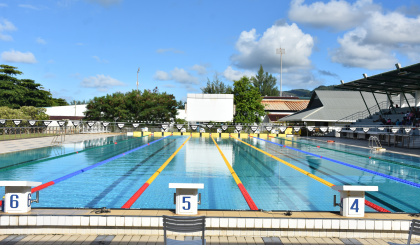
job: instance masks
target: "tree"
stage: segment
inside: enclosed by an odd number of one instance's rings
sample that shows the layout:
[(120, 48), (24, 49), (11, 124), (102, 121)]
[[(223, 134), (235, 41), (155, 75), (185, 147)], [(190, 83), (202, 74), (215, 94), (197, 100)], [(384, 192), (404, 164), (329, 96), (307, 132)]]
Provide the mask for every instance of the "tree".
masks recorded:
[(206, 87), (201, 88), (202, 92), (205, 94), (231, 94), (233, 91), (231, 86), (225, 84), (218, 78), (217, 74), (215, 75), (214, 76), (213, 81), (210, 81), (208, 77), (207, 79), (207, 83)]
[(185, 102), (181, 100), (180, 99), (177, 103), (177, 109), (185, 109)]
[[(22, 124), (21, 125), (31, 119), (34, 120), (48, 120), (49, 116), (45, 113), (47, 109), (43, 108), (38, 108), (31, 106), (23, 106), (19, 109), (13, 109), (6, 106), (2, 106), (1, 108), (0, 106), (0, 118), (3, 119), (22, 119), (24, 120)], [(6, 126), (10, 127), (14, 127), (14, 123), (10, 121), (7, 121)]]
[(177, 111), (176, 112), (177, 102), (173, 95), (159, 92), (158, 87), (153, 90), (145, 90), (142, 92), (138, 92), (137, 90), (133, 90), (124, 94), (120, 92), (117, 92), (111, 95), (107, 94), (106, 96), (96, 97), (87, 104), (86, 118), (89, 120), (98, 120), (115, 121), (113, 120), (126, 121), (130, 120), (139, 121), (170, 121), (171, 118), (175, 118)]
[(233, 92), (234, 96), (234, 101), (236, 112), (234, 118), (234, 122), (239, 123), (261, 123), (261, 117), (265, 115), (264, 106), (261, 104), (262, 98), (258, 90), (258, 88), (254, 87), (249, 78), (244, 76), (239, 80), (234, 82), (234, 88)]
[(18, 79), (14, 76), (24, 74), (15, 67), (6, 65), (0, 65), (0, 106), (7, 106), (11, 108), (19, 108), (23, 106), (46, 107), (58, 105), (68, 105), (66, 101), (62, 99), (53, 98), (50, 92), (45, 90), (44, 89), (41, 84), (37, 83), (33, 80), (29, 79)]
[(264, 72), (262, 65), (260, 65), (260, 68), (257, 75), (256, 76), (251, 78), (251, 80), (253, 84), (259, 91), (262, 96), (279, 96), (279, 91), (277, 87), (276, 86), (276, 78), (267, 72)]

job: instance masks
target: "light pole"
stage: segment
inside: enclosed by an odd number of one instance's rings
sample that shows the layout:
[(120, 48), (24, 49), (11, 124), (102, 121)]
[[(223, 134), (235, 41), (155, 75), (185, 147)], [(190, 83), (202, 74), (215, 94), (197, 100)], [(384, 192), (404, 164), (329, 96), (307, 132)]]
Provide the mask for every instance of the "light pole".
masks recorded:
[(137, 92), (138, 90), (138, 84), (139, 86), (138, 78), (138, 74), (140, 70), (140, 68), (138, 68), (137, 75), (137, 80), (136, 85), (137, 83)]
[(276, 54), (280, 54), (280, 62), (281, 66), (280, 75), (280, 97), (282, 97), (282, 55), (285, 54), (285, 49), (279, 48), (277, 49), (276, 50)]

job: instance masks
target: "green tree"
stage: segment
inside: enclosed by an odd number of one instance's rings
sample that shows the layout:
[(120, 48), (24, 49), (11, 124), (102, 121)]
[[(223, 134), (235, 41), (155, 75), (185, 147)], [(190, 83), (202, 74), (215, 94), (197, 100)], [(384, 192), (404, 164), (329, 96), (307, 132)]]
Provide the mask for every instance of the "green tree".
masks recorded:
[(29, 79), (18, 79), (14, 76), (24, 74), (15, 67), (6, 65), (0, 65), (0, 106), (7, 106), (11, 108), (19, 108), (23, 106), (45, 107), (59, 105), (67, 105), (66, 101), (62, 99), (53, 98), (50, 92), (45, 90), (44, 89), (41, 84), (37, 83), (33, 80)]
[(86, 118), (89, 120), (101, 120), (114, 121), (117, 117), (119, 121), (125, 121), (129, 120), (142, 121), (170, 121), (171, 118), (175, 118), (176, 114), (177, 101), (173, 95), (159, 92), (159, 91), (156, 87), (153, 91), (145, 90), (142, 92), (138, 92), (137, 90), (133, 90), (124, 94), (120, 92), (100, 97), (96, 97), (87, 104)]
[(225, 84), (218, 78), (217, 74), (215, 75), (214, 76), (213, 81), (210, 81), (208, 77), (206, 87), (201, 88), (203, 94), (232, 94), (233, 90), (231, 86)]
[(259, 91), (262, 96), (279, 96), (279, 91), (277, 87), (276, 86), (276, 78), (272, 76), (274, 75), (267, 73), (269, 72), (264, 72), (262, 65), (260, 65), (260, 68), (256, 76), (251, 78), (251, 80), (253, 84)]
[(177, 103), (177, 109), (185, 109), (185, 102), (181, 100), (180, 99)]
[(234, 88), (233, 92), (234, 96), (235, 111), (234, 122), (239, 123), (261, 123), (261, 117), (265, 115), (264, 106), (261, 104), (262, 98), (258, 90), (251, 82), (248, 78), (244, 76), (239, 80), (234, 82)]

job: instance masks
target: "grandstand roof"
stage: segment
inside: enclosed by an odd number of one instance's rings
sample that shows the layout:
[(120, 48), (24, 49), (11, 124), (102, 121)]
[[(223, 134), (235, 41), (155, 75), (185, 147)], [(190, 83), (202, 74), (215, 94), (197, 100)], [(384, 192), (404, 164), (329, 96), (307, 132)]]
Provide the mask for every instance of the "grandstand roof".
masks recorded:
[(336, 88), (348, 90), (369, 92), (380, 93), (398, 94), (402, 92), (407, 93), (413, 92), (420, 89), (420, 63), (412, 65), (406, 67), (402, 67), (398, 64), (396, 64), (397, 69), (379, 74), (371, 76), (350, 82), (335, 86)]
[[(307, 108), (301, 111), (280, 119), (280, 121), (310, 121), (335, 122), (355, 113), (365, 110), (367, 109), (359, 92), (351, 91), (320, 90), (316, 90), (313, 94)], [(375, 99), (371, 93), (362, 92), (367, 105), (371, 107), (376, 105)], [(385, 101), (387, 96), (380, 94), (375, 96), (379, 102)], [(343, 122), (351, 122), (355, 120), (343, 120)]]

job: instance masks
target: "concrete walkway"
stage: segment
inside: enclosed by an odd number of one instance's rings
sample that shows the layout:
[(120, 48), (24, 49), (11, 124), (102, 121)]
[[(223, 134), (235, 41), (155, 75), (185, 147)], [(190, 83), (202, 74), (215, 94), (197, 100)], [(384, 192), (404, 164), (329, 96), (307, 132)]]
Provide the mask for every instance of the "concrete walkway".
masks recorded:
[[(84, 244), (89, 245), (98, 244), (120, 245), (124, 244), (129, 245), (164, 245), (164, 236), (126, 235), (64, 235), (58, 234), (56, 235), (4, 235), (0, 236), (0, 244), (31, 245), (52, 245), (59, 244), (63, 245), (78, 244)], [(407, 240), (383, 239), (373, 239), (333, 238), (285, 237), (242, 237), (208, 236), (206, 239), (206, 244), (223, 245), (235, 244), (242, 245), (260, 245), (289, 244), (314, 244), (318, 245), (323, 244), (376, 244), (397, 245), (407, 244)], [(183, 240), (191, 240), (197, 237), (185, 236), (168, 236), (172, 239)], [(420, 240), (411, 240), (413, 245), (417, 244)]]
[[(0, 141), (0, 154), (13, 152), (26, 150), (47, 147), (52, 145), (53, 137), (40, 137), (38, 138), (28, 138), (24, 139), (8, 140)], [(82, 134), (66, 135), (63, 144), (70, 143), (82, 142), (86, 140), (90, 140), (107, 137), (119, 135), (120, 134), (113, 134), (107, 133), (109, 134)]]

